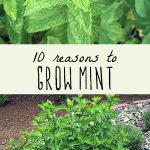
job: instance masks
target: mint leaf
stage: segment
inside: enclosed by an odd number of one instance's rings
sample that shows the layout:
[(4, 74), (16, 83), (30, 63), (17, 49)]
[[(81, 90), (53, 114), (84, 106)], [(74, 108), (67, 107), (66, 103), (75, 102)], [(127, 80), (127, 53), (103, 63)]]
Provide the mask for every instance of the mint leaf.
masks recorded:
[(125, 32), (121, 27), (121, 25), (117, 22), (115, 22), (109, 25), (107, 25), (103, 26), (102, 24), (100, 31), (99, 43), (102, 44), (107, 44), (111, 43), (109, 44), (114, 44), (118, 42), (123, 42), (125, 39)]
[(144, 38), (142, 44), (149, 44), (150, 42), (150, 31)]
[(148, 0), (135, 0), (135, 7), (138, 14), (139, 15), (144, 18), (148, 17), (149, 18), (150, 18), (150, 14), (149, 16), (150, 10), (150, 1)]

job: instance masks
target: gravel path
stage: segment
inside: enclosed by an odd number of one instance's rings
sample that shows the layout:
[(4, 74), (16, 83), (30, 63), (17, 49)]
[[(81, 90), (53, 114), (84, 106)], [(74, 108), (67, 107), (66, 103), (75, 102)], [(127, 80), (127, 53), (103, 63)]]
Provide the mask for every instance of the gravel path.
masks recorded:
[(118, 114), (118, 121), (125, 122), (123, 123), (135, 125), (137, 127), (143, 132), (144, 137), (145, 141), (144, 145), (145, 149), (143, 150), (150, 150), (150, 131), (148, 131), (146, 130), (144, 125), (142, 121), (142, 118), (143, 114), (146, 110), (150, 110), (150, 102), (146, 102), (142, 103), (135, 103), (117, 108)]

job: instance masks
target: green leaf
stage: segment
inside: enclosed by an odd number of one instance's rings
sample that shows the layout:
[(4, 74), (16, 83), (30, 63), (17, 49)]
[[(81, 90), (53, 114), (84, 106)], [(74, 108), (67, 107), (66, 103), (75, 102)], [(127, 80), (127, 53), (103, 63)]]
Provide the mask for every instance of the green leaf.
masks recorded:
[(4, 21), (5, 23), (4, 19), (5, 21), (5, 17), (2, 16), (2, 18), (0, 15), (0, 29), (4, 27)]
[(68, 106), (73, 106), (74, 105), (74, 101), (69, 99), (66, 100)]
[(97, 96), (93, 97), (92, 99), (96, 104), (99, 100), (100, 102), (101, 97)]
[(90, 3), (89, 0), (72, 0), (73, 3), (77, 6), (79, 6), (77, 7), (85, 11), (86, 12), (90, 11), (89, 10)]
[(94, 16), (96, 17), (93, 17), (92, 32), (92, 38), (93, 42), (99, 43), (97, 42), (99, 42), (100, 28), (100, 21), (101, 23), (99, 16)]
[(107, 95), (106, 96), (109, 101), (110, 101), (117, 96), (114, 94), (109, 94)]
[(103, 10), (105, 6), (102, 2), (102, 0), (98, 1), (97, 1), (91, 4), (91, 10), (92, 16), (96, 16), (101, 14), (102, 10), (102, 8)]
[(150, 44), (150, 31), (144, 38), (142, 44)]
[(67, 33), (66, 28), (67, 28), (67, 24), (63, 24), (63, 25), (53, 28), (52, 28), (49, 30), (48, 31), (45, 35), (40, 43), (41, 44), (47, 44), (48, 42), (47, 36), (48, 37), (53, 37), (57, 39), (57, 41), (56, 39), (57, 43), (52, 43), (55, 44), (61, 44), (59, 43), (64, 44), (68, 43), (67, 37)]
[(141, 17), (145, 18), (147, 18), (145, 17), (150, 18), (150, 14), (149, 16), (150, 10), (150, 1), (148, 0), (135, 0), (135, 7), (137, 12)]
[(47, 39), (47, 44), (61, 44), (61, 43), (58, 38), (50, 36), (48, 36)]
[(37, 32), (40, 31), (48, 30), (48, 29), (56, 27), (63, 24), (67, 22), (67, 16), (65, 7), (58, 7), (60, 8), (46, 9), (45, 9), (27, 17), (26, 20), (27, 18), (26, 22), (27, 21), (26, 27), (28, 32), (31, 33)]
[(114, 44), (118, 42), (126, 40), (125, 39), (125, 32), (122, 28), (120, 24), (121, 23), (115, 22), (113, 23), (109, 25), (110, 24), (104, 25), (106, 26), (101, 25), (100, 34), (99, 43), (102, 44)]
[(137, 40), (139, 39), (134, 38), (129, 40), (128, 40), (124, 43), (127, 44), (139, 44), (141, 42)]
[(4, 44), (4, 42), (2, 38), (0, 36), (0, 44)]
[[(68, 3), (69, 10), (68, 11), (68, 40), (70, 44), (90, 44), (91, 42), (91, 33), (92, 35), (91, 27), (91, 23), (92, 23), (90, 7), (88, 7), (88, 12), (86, 9), (86, 11), (82, 9), (79, 7), (78, 6), (80, 5), (73, 5), (72, 3)], [(89, 5), (89, 0), (86, 0), (87, 6), (89, 6), (88, 3)]]
[(5, 0), (3, 1), (4, 9), (6, 13), (6, 14), (11, 18), (9, 19), (16, 20), (17, 16), (17, 0)]
[(111, 23), (118, 20), (119, 18), (120, 20), (120, 18), (123, 14), (123, 5), (124, 7), (123, 3), (124, 5), (123, 1), (119, 2), (116, 1), (111, 5), (105, 10), (105, 8), (102, 13), (102, 23), (105, 24)]
[(135, 5), (135, 0), (125, 0), (126, 2), (126, 3), (130, 9), (130, 10), (133, 9), (134, 9)]
[[(14, 44), (21, 43), (22, 37), (23, 22), (24, 8), (23, 3), (24, 5), (24, 0), (12, 0), (9, 4), (8, 0), (4, 1), (4, 8), (7, 15), (8, 29), (8, 31), (11, 43), (13, 44), (14, 42)], [(12, 5), (13, 3), (13, 7)]]
[(36, 0), (32, 1), (34, 0), (30, 0), (25, 2), (26, 7), (25, 12), (25, 16), (30, 15), (37, 12), (47, 8), (50, 9), (56, 6), (59, 6), (59, 2), (60, 4), (61, 0)]

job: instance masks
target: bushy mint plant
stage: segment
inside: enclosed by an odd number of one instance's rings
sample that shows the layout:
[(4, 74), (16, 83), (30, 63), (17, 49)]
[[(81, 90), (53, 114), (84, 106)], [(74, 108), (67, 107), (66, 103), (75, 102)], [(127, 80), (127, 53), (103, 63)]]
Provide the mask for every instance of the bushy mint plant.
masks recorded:
[[(66, 105), (62, 105), (56, 106), (50, 101), (44, 103), (39, 105), (42, 111), (38, 116), (33, 119), (33, 124), (36, 128), (29, 132), (24, 132), (18, 141), (16, 142), (12, 139), (9, 146), (14, 150), (126, 150), (125, 146), (127, 142), (126, 135), (122, 129), (118, 129), (112, 128), (112, 124), (111, 119), (116, 116), (116, 111), (113, 109), (111, 109), (112, 106), (117, 104), (119, 99), (114, 96), (116, 95), (108, 95), (108, 100), (101, 103), (99, 103), (100, 97), (95, 97), (90, 100), (83, 98), (79, 95), (78, 97), (74, 97), (73, 100), (67, 99)], [(61, 110), (66, 112), (64, 116), (56, 116), (56, 113)]]

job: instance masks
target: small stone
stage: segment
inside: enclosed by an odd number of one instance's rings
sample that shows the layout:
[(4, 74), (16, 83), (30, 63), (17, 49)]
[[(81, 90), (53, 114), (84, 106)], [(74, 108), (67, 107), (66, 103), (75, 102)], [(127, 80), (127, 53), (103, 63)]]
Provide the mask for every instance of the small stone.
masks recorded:
[(139, 107), (142, 107), (143, 105), (144, 104), (140, 103), (136, 105)]
[(7, 144), (6, 140), (2, 141), (1, 145), (3, 145)]
[(125, 111), (128, 111), (128, 108), (124, 108)]
[(130, 119), (126, 117), (124, 119), (125, 124), (126, 123), (130, 120)]

